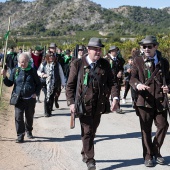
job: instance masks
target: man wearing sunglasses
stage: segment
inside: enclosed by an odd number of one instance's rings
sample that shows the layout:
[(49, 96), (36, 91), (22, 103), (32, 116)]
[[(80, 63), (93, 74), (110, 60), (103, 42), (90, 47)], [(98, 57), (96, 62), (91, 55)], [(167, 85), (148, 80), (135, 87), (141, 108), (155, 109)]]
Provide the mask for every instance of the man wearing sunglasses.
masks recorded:
[[(145, 161), (144, 163), (146, 167), (150, 167), (154, 166), (153, 157), (157, 163), (163, 165), (165, 161), (160, 152), (160, 150), (167, 132), (169, 125), (167, 121), (168, 102), (167, 98), (167, 94), (170, 88), (169, 67), (169, 63), (166, 59), (162, 57), (161, 52), (157, 51), (158, 45), (159, 44), (154, 36), (147, 36), (140, 42), (143, 49), (144, 54), (143, 56), (135, 57), (132, 67), (130, 83), (133, 88), (136, 92), (138, 97), (136, 103), (136, 112), (139, 117), (141, 129), (143, 150), (143, 156)], [(156, 134), (152, 141), (152, 126), (153, 120), (157, 129)]]

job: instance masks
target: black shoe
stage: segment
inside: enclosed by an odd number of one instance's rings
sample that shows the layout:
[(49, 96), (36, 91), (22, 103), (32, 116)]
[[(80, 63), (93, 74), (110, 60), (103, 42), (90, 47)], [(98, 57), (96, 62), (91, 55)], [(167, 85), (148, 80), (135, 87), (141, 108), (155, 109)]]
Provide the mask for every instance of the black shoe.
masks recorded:
[(33, 139), (33, 136), (31, 131), (27, 131), (27, 138), (32, 139)]
[(150, 160), (145, 160), (145, 162), (144, 163), (146, 167), (153, 167), (154, 166), (153, 161), (154, 160), (148, 159)]
[(164, 158), (160, 156), (159, 157), (155, 157), (156, 162), (161, 165), (163, 165), (165, 162)]
[(58, 108), (59, 108), (59, 106), (58, 102), (55, 102), (55, 107)]
[(16, 143), (23, 143), (24, 141), (24, 135), (20, 136), (18, 136), (17, 140), (16, 138)]
[(124, 114), (125, 113), (121, 110), (123, 109), (118, 109), (117, 108), (116, 113), (120, 114)]
[(96, 170), (96, 167), (94, 162), (88, 162), (87, 165), (88, 170)]

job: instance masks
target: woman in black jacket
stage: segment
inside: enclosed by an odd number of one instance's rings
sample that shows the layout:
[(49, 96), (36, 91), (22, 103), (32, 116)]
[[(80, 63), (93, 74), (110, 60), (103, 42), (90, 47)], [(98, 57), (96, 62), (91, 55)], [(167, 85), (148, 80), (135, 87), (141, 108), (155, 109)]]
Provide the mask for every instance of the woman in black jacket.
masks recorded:
[[(19, 99), (15, 105), (15, 122), (17, 134), (17, 138), (16, 142), (19, 143), (23, 142), (25, 133), (26, 131), (28, 139), (29, 138), (33, 138), (32, 132), (33, 128), (33, 119), (35, 110), (36, 96), (40, 93), (41, 85), (39, 78), (36, 71), (31, 66), (31, 64), (30, 59), (27, 53), (22, 53), (19, 55), (18, 62), (18, 67), (13, 69), (11, 73), (9, 79), (6, 75), (6, 70), (1, 69), (1, 73), (4, 77), (3, 81), (6, 86), (10, 87), (14, 85), (13, 92), (11, 93), (16, 93), (14, 94), (19, 95)], [(25, 122), (24, 119), (24, 112), (25, 114)]]

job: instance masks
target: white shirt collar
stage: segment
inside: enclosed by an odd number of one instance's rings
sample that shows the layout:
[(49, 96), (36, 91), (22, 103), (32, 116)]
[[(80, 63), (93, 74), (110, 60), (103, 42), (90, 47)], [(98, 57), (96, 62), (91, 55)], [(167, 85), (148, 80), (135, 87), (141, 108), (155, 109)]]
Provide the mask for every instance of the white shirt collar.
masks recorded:
[(87, 63), (90, 65), (91, 63), (95, 63), (97, 62), (92, 62), (92, 61), (89, 56), (89, 54), (86, 58)]
[(111, 55), (110, 56), (112, 60), (116, 59), (117, 58)]

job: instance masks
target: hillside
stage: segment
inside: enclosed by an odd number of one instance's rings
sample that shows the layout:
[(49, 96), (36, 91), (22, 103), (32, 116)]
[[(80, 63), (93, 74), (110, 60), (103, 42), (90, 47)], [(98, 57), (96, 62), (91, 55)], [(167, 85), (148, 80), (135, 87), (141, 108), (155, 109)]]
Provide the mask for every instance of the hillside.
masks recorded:
[(70, 34), (75, 34), (76, 31), (95, 30), (105, 33), (124, 35), (150, 34), (151, 33), (155, 34), (161, 32), (166, 33), (170, 33), (170, 7), (165, 8), (157, 10), (158, 9), (124, 6), (113, 9), (102, 8), (101, 5), (95, 3), (89, 0), (39, 0), (32, 2), (10, 2), (0, 3), (0, 33), (4, 34), (7, 29), (8, 21), (8, 17), (11, 16), (11, 29), (14, 35), (19, 32), (23, 35), (35, 35), (52, 36), (56, 36)]

